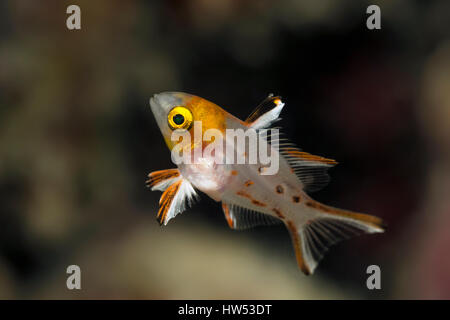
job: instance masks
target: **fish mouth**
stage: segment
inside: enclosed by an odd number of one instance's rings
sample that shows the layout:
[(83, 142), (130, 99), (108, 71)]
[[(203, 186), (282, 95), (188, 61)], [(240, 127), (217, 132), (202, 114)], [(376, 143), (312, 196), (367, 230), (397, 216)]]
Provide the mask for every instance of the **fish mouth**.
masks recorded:
[(150, 105), (154, 118), (156, 121), (160, 130), (164, 136), (167, 130), (165, 123), (166, 116), (167, 112), (165, 110), (161, 100), (160, 94), (154, 94), (150, 99)]
[(171, 108), (167, 101), (168, 100), (166, 95), (160, 94), (154, 94), (150, 99), (150, 106), (153, 114), (157, 122), (161, 129), (162, 130), (163, 130), (161, 122), (166, 119), (166, 115), (167, 115)]
[(162, 109), (161, 104), (159, 100), (158, 94), (154, 94), (150, 99), (150, 106), (152, 111), (156, 118), (156, 115), (159, 113), (161, 113), (158, 111)]
[(154, 113), (155, 113), (159, 112), (156, 110), (162, 110), (162, 111), (167, 113), (174, 107), (178, 105), (182, 105), (184, 100), (183, 98), (183, 94), (182, 93), (174, 92), (161, 92), (163, 93), (154, 94), (150, 99), (150, 105)]

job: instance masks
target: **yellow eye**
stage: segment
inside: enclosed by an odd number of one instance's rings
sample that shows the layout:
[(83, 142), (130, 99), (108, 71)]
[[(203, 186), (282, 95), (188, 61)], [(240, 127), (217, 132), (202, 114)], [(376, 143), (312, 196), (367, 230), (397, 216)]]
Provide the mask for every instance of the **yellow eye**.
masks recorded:
[(170, 128), (174, 130), (177, 129), (188, 129), (192, 126), (193, 116), (190, 110), (184, 107), (180, 106), (176, 106), (169, 112), (168, 117), (168, 123)]

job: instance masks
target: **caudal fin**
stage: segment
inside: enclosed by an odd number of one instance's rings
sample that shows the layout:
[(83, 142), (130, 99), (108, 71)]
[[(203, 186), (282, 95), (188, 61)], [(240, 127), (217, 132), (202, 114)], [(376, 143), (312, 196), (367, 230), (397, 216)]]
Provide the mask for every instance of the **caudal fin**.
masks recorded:
[(379, 233), (384, 232), (384, 225), (382, 219), (374, 216), (342, 210), (327, 206), (313, 200), (308, 200), (305, 204), (315, 212), (315, 217), (299, 225), (295, 224), (292, 220), (287, 222), (287, 226), (290, 232), (293, 242), (298, 264), (301, 270), (307, 275), (312, 274), (328, 248), (342, 240), (364, 233)]

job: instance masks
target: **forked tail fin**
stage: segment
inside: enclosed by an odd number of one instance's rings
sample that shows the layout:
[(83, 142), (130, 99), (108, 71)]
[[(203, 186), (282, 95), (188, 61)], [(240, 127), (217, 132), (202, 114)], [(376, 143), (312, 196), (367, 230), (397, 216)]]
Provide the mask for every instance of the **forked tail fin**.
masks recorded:
[(296, 224), (293, 220), (286, 223), (292, 238), (298, 264), (301, 270), (307, 275), (312, 274), (328, 248), (340, 241), (364, 233), (379, 233), (384, 232), (384, 225), (382, 219), (370, 215), (352, 212), (331, 207), (321, 204), (311, 199), (307, 199), (306, 206), (312, 209), (315, 214), (313, 218), (300, 224)]

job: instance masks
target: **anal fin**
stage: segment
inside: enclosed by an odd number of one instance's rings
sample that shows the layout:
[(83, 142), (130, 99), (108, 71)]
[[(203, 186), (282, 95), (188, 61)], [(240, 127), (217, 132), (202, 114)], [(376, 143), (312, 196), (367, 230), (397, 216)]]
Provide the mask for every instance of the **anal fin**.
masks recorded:
[(266, 214), (262, 213), (249, 209), (236, 205), (222, 202), (222, 206), (224, 213), (226, 219), (230, 228), (237, 230), (242, 230), (247, 229), (258, 226), (263, 226), (280, 224), (282, 222), (281, 220)]

